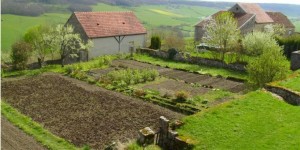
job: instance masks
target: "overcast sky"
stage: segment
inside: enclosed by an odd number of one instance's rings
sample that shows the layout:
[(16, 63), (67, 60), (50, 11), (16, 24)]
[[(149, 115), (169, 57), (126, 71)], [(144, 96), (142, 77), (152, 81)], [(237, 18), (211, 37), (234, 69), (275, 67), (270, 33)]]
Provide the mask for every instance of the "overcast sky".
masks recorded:
[(292, 4), (296, 4), (300, 5), (300, 0), (201, 0), (204, 1), (221, 1), (225, 2), (223, 1), (228, 2), (240, 2), (255, 3), (277, 3)]

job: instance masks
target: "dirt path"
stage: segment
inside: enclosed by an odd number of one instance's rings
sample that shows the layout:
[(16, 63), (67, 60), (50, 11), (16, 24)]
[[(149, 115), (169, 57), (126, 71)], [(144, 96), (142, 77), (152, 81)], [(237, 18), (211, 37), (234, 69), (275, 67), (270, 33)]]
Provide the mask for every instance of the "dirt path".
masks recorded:
[(6, 150), (43, 150), (47, 149), (45, 148), (32, 137), (28, 135), (13, 125), (3, 117), (1, 117), (1, 149)]

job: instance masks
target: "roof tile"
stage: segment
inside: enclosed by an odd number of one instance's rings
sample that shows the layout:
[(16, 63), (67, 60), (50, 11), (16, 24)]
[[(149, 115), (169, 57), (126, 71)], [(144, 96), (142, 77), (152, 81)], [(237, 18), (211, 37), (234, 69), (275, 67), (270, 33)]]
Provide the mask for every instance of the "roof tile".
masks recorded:
[(146, 30), (136, 17), (133, 12), (75, 12), (74, 14), (82, 26), (84, 30), (89, 38), (106, 37), (122, 35), (126, 35), (145, 34)]

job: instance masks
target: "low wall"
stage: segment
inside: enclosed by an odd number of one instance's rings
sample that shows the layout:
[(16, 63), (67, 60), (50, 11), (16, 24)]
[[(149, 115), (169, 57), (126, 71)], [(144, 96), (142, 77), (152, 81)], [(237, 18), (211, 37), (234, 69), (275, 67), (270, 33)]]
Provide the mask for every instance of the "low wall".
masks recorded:
[(300, 94), (298, 94), (294, 92), (287, 89), (286, 89), (279, 87), (268, 85), (264, 88), (271, 92), (276, 94), (280, 96), (288, 103), (292, 105), (295, 105), (300, 106)]
[[(186, 53), (178, 52), (173, 58), (173, 60), (183, 62), (187, 62), (187, 63), (203, 65), (215, 67), (230, 69), (232, 70), (245, 72), (246, 71), (245, 66), (245, 64), (241, 64), (237, 63), (227, 64), (221, 61), (217, 60), (210, 59), (197, 57), (190, 56), (190, 55)], [(139, 50), (142, 53), (147, 54), (151, 56), (158, 57), (165, 59), (169, 59), (169, 55), (167, 51), (157, 50), (155, 50), (147, 48), (143, 48)]]

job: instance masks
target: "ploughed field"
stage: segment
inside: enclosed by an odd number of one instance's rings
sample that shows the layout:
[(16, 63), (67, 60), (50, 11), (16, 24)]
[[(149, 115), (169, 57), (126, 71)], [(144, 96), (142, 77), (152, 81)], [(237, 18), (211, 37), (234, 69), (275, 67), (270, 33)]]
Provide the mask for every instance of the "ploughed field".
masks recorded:
[(1, 86), (2, 90), (2, 99), (10, 104), (24, 114), (43, 125), (47, 129), (53, 133), (73, 143), (77, 146), (82, 146), (86, 144), (90, 145), (94, 149), (102, 149), (113, 141), (119, 140), (125, 143), (127, 139), (132, 139), (136, 138), (138, 130), (147, 126), (157, 129), (158, 125), (158, 117), (165, 116), (170, 119), (181, 118), (182, 115), (171, 111), (162, 107), (155, 105), (127, 96), (98, 87), (78, 80), (55, 74), (45, 74), (37, 76), (18, 80), (4, 81)]

